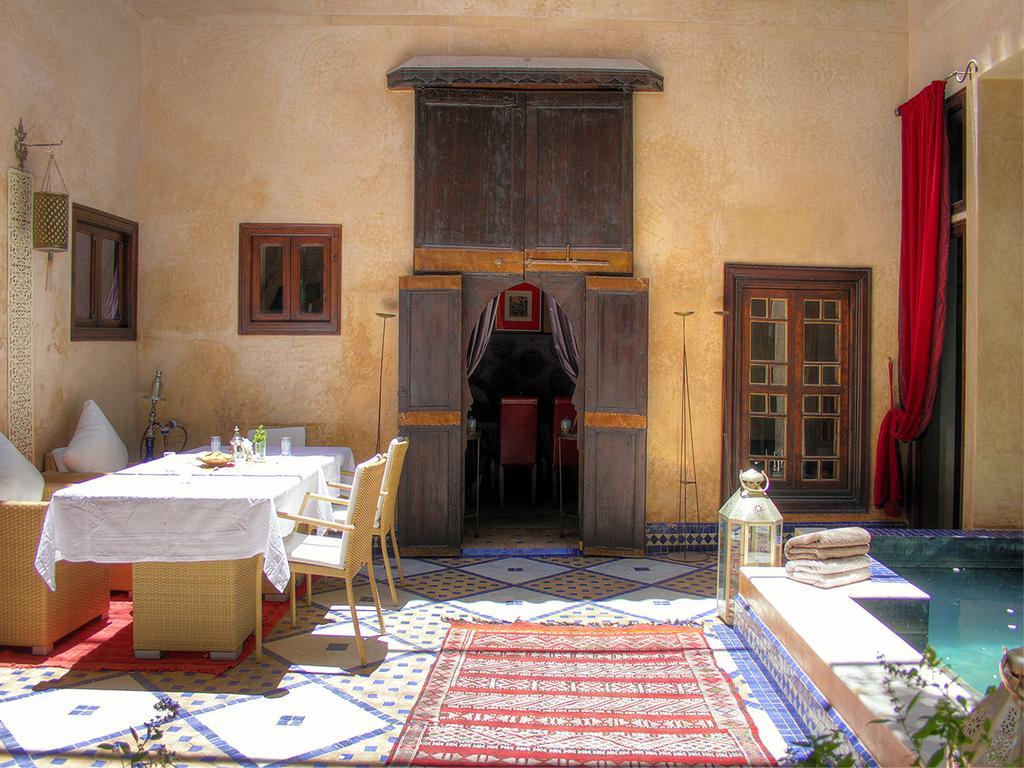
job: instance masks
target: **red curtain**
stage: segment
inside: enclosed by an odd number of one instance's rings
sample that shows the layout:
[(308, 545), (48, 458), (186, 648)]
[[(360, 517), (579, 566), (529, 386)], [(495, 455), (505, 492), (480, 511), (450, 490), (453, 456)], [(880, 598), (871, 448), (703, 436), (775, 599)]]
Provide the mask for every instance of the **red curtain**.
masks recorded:
[(877, 444), (874, 505), (885, 507), (888, 514), (898, 516), (902, 492), (897, 440), (908, 442), (918, 437), (929, 424), (936, 392), (945, 323), (950, 214), (947, 134), (945, 128), (944, 81), (934, 81), (900, 108), (902, 123), (902, 223), (899, 302), (899, 387), (901, 408), (892, 404), (892, 372), (890, 363), (890, 409), (883, 418)]

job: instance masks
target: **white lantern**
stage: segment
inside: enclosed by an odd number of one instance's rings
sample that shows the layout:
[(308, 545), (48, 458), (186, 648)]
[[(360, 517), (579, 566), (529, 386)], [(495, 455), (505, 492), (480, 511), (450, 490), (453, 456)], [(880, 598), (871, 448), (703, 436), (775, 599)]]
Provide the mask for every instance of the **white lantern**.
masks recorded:
[(766, 494), (769, 483), (767, 474), (752, 468), (739, 473), (740, 488), (728, 499), (719, 512), (717, 599), (719, 617), (727, 624), (733, 624), (733, 600), (739, 589), (740, 568), (750, 566), (780, 566), (782, 553), (782, 515)]

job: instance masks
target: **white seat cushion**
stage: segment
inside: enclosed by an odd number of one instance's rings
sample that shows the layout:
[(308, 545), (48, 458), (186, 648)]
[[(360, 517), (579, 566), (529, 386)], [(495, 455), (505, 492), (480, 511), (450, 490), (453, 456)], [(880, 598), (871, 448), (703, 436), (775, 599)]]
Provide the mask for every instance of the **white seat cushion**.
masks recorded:
[(74, 472), (115, 472), (128, 466), (128, 451), (120, 437), (100, 408), (93, 400), (86, 400), (76, 430), (64, 454), (64, 462), (68, 470)]
[(0, 432), (0, 500), (13, 501), (42, 501), (44, 486), (43, 476), (35, 466), (25, 458), (19, 450)]
[[(266, 428), (267, 438), (267, 447), (269, 451), (276, 451), (280, 449), (281, 438), (288, 435), (291, 439), (291, 444), (293, 448), (298, 448), (305, 447), (306, 443), (306, 428), (301, 427), (290, 427)], [(253, 440), (256, 429), (250, 429), (247, 434), (250, 441)]]
[(342, 568), (345, 563), (348, 545), (348, 531), (340, 537), (331, 537), (293, 532), (284, 539), (285, 546), (289, 562), (300, 564), (303, 563), (334, 568)]

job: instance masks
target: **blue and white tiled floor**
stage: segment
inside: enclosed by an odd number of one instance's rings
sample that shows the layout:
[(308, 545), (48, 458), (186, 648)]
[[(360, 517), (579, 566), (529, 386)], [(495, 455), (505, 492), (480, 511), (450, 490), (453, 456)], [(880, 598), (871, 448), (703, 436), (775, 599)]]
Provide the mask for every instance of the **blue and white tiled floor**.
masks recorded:
[(531, 556), (403, 560), (406, 578), (395, 609), (383, 589), (387, 635), (381, 635), (365, 581), (360, 588), (360, 622), (366, 639), (370, 664), (359, 667), (343, 589), (330, 581), (318, 584), (311, 608), (300, 600), (299, 623), (293, 630), (285, 618), (267, 638), (263, 662), (250, 659), (219, 677), (186, 673), (96, 673), (51, 669), (0, 669), (0, 767), (43, 765), (118, 766), (95, 749), (98, 743), (120, 738), (153, 715), (152, 705), (165, 693), (181, 705), (181, 717), (167, 727), (164, 742), (178, 755), (178, 762), (223, 765), (380, 765), (386, 757), (417, 697), (447, 629), (442, 617), (572, 622), (697, 620), (703, 623), (720, 665), (733, 677), (767, 747), (779, 758), (790, 745), (807, 738), (799, 721), (734, 632), (714, 619), (714, 561), (685, 562), (676, 554), (637, 559)]

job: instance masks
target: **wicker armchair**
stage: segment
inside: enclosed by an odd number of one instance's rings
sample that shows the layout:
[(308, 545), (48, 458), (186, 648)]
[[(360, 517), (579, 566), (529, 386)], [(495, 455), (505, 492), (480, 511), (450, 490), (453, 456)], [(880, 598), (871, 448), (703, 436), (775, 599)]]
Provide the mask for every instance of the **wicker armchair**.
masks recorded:
[[(306, 493), (298, 515), (279, 512), (279, 517), (293, 521), (307, 528), (319, 527), (342, 533), (340, 538), (296, 531), (286, 536), (284, 542), (292, 572), (289, 587), (292, 626), (296, 624), (295, 596), (295, 577), (297, 573), (343, 578), (350, 607), (361, 665), (366, 665), (366, 652), (360, 630), (352, 581), (362, 568), (366, 567), (371, 592), (377, 613), (381, 634), (385, 633), (384, 620), (376, 581), (372, 572), (372, 547), (373, 525), (385, 469), (386, 458), (378, 455), (360, 464), (356, 469), (349, 499)], [(331, 522), (301, 515), (310, 500), (346, 505), (349, 511), (346, 522)], [(307, 605), (312, 601), (312, 578), (307, 578)]]
[[(408, 437), (399, 436), (391, 440), (386, 457), (387, 461), (379, 503), (374, 525), (373, 535), (379, 542), (382, 558), (393, 604), (396, 608), (398, 604), (397, 594), (387, 549), (387, 536), (391, 536), (391, 547), (394, 553), (400, 581), (404, 585), (404, 576), (395, 531), (395, 512), (397, 504), (399, 485), (405, 458), (409, 445)], [(329, 487), (340, 489), (346, 495), (352, 489), (349, 484), (328, 482)]]
[[(109, 610), (109, 593), (108, 570), (105, 566), (93, 563), (58, 562), (56, 572), (57, 591), (51, 591), (35, 569), (35, 556), (48, 503), (43, 502), (0, 501), (0, 526), (5, 533), (0, 539), (0, 645), (30, 647), (34, 655), (48, 655), (56, 641), (97, 617), (106, 618)], [(47, 498), (59, 486), (49, 485), (45, 488)]]

